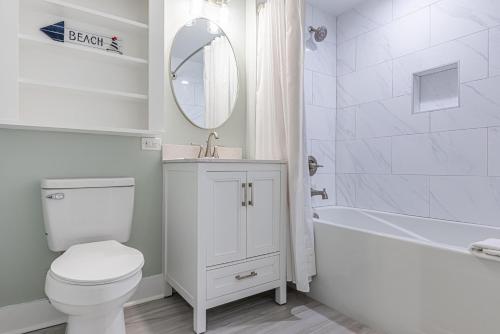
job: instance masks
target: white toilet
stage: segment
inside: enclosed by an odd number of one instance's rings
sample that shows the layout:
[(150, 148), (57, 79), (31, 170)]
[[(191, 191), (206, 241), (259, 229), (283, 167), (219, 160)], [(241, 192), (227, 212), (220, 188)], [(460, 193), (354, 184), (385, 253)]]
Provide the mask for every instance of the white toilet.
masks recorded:
[(129, 240), (133, 214), (135, 182), (133, 178), (100, 178), (98, 179), (44, 179), (41, 184), (44, 219), (49, 248), (53, 251), (66, 251), (52, 263), (46, 278), (45, 291), (54, 308), (68, 315), (67, 334), (125, 334), (123, 307), (135, 291), (141, 279), (144, 260), (142, 253), (121, 243)]

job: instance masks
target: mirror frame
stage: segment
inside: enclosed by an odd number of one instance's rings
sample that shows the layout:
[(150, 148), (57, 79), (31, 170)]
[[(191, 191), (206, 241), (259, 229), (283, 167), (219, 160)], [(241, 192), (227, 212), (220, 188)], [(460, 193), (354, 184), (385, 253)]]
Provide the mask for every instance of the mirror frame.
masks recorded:
[[(221, 127), (228, 122), (231, 117), (235, 111), (235, 108), (240, 96), (240, 90), (241, 86), (240, 83), (241, 77), (235, 50), (233, 44), (223, 28), (216, 22), (206, 17), (196, 17), (191, 19), (181, 26), (176, 32), (170, 46), (168, 65), (168, 76), (170, 84), (171, 91), (176, 105), (184, 117), (186, 119), (194, 126), (200, 129), (207, 130), (213, 130), (217, 129)], [(216, 127), (203, 127), (199, 125), (194, 123), (186, 114), (179, 102), (176, 95), (173, 83), (172, 67), (173, 49), (174, 44), (179, 33), (186, 25), (187, 23), (192, 22), (198, 21), (199, 20), (203, 20), (207, 22), (211, 22), (217, 26), (227, 39), (232, 50), (235, 60), (236, 65), (237, 81), (237, 88), (234, 106), (231, 107), (231, 113), (226, 120)]]

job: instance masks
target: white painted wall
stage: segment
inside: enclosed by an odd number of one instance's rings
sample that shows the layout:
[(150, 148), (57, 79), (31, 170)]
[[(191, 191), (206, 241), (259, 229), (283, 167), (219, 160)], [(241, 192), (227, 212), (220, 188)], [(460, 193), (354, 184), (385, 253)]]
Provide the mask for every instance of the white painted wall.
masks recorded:
[[(500, 11), (500, 2), (483, 0), (370, 0), (338, 17), (337, 82), (338, 99), (337, 126), (337, 204), (429, 217), (500, 226), (500, 117)], [(460, 61), (461, 108), (416, 114), (411, 113), (412, 73), (451, 63)]]

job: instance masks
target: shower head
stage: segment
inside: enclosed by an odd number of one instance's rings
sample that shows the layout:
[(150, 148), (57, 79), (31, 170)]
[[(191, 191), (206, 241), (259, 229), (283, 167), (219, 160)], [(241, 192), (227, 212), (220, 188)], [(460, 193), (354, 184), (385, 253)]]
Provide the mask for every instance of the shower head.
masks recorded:
[(325, 26), (321, 26), (317, 28), (310, 26), (309, 28), (309, 32), (314, 35), (314, 39), (316, 42), (320, 42), (324, 41), (327, 36), (328, 32), (327, 28)]

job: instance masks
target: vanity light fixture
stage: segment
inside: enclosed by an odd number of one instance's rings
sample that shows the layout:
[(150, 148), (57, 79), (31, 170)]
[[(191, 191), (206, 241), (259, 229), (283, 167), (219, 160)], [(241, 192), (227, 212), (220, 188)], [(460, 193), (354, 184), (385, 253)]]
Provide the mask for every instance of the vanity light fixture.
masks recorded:
[(220, 6), (224, 6), (229, 5), (227, 4), (231, 1), (229, 0), (206, 0), (208, 3)]

